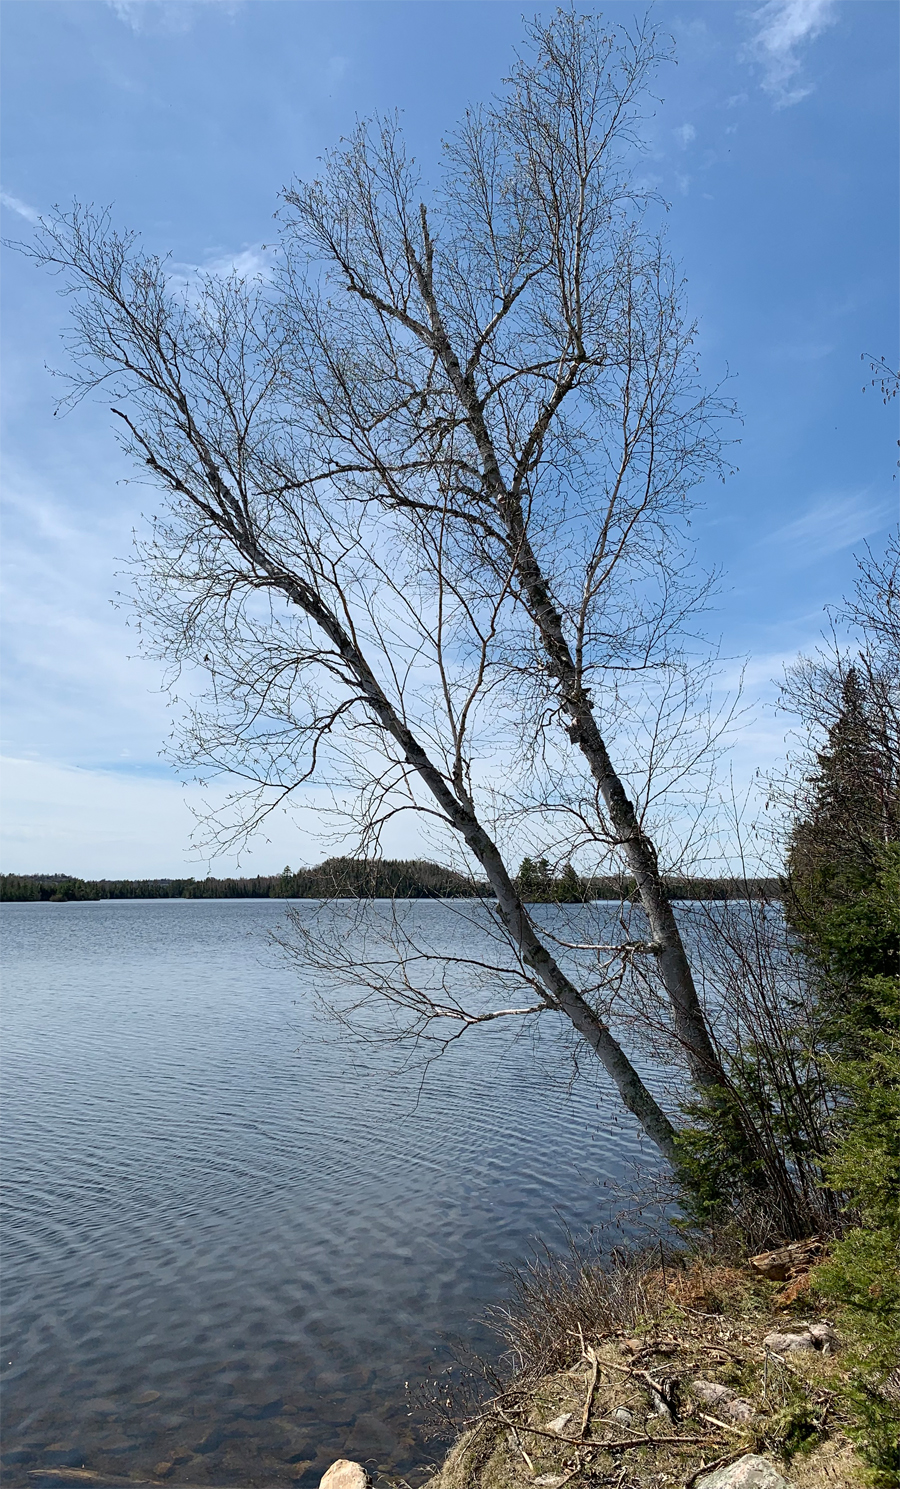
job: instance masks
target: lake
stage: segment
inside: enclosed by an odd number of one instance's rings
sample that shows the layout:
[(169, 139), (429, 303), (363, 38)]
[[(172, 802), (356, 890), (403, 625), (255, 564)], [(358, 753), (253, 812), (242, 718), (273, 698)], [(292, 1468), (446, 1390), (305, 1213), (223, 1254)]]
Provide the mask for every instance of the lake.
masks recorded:
[[(396, 1048), (352, 1045), (315, 1015), (310, 997), (322, 974), (289, 964), (267, 935), (285, 922), (284, 901), (194, 901), (3, 904), (4, 960), (4, 1475), (8, 1485), (28, 1484), (31, 1469), (69, 1465), (145, 1479), (170, 1462), (170, 1483), (313, 1486), (333, 1458), (346, 1455), (418, 1483), (442, 1446), (422, 1440), (406, 1392), (445, 1369), (454, 1337), (491, 1349), (476, 1316), (505, 1291), (503, 1265), (523, 1261), (536, 1237), (560, 1244), (565, 1224), (578, 1233), (606, 1222), (614, 1206), (605, 1183), (648, 1154), (591, 1069), (574, 1083), (565, 1042), (550, 1022), (537, 1044), (499, 1023), (469, 1033), (423, 1077)], [(420, 938), (465, 949), (473, 929), (451, 903), (415, 902), (408, 909)]]

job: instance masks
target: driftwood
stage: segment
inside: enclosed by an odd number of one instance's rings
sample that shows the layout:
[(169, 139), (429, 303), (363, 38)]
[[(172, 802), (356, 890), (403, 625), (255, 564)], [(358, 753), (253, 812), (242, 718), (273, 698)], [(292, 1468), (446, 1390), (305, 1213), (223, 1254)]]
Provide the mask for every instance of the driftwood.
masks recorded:
[(156, 1484), (161, 1481), (134, 1479), (120, 1475), (108, 1475), (85, 1469), (61, 1466), (52, 1468), (29, 1470), (28, 1477), (37, 1483), (56, 1484), (106, 1486), (110, 1489), (114, 1486), (134, 1485), (133, 1486)]
[(819, 1237), (815, 1236), (749, 1258), (750, 1265), (768, 1280), (786, 1282), (808, 1271), (825, 1250)]

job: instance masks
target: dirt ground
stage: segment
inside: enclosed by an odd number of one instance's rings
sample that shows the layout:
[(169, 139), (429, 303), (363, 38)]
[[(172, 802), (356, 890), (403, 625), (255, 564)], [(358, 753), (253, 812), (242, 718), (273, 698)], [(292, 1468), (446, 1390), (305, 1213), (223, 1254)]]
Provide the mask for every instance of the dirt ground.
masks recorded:
[[(749, 1452), (764, 1454), (796, 1489), (861, 1489), (860, 1463), (842, 1428), (840, 1401), (833, 1389), (841, 1369), (841, 1343), (812, 1306), (802, 1277), (785, 1286), (766, 1281), (747, 1268), (713, 1266), (698, 1260), (677, 1271), (649, 1273), (644, 1288), (644, 1316), (633, 1319), (633, 1329), (587, 1335), (582, 1327), (572, 1333), (570, 1366), (536, 1380), (515, 1382), (488, 1404), (465, 1432), (426, 1489), (607, 1489), (690, 1489), (704, 1472)], [(796, 1350), (763, 1343), (773, 1331), (803, 1336), (813, 1326), (808, 1348)]]

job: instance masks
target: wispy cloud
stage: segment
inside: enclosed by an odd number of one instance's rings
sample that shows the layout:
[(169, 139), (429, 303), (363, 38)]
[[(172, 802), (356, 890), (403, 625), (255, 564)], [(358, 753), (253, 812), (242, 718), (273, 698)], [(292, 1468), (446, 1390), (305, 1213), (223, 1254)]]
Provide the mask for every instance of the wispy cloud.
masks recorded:
[(837, 20), (836, 0), (767, 0), (765, 4), (751, 15), (757, 27), (744, 53), (762, 67), (762, 87), (774, 97), (777, 107), (786, 107), (798, 102), (812, 92), (812, 84), (801, 82), (798, 76), (802, 66), (801, 49)]
[(136, 34), (152, 33), (172, 35), (183, 35), (190, 30), (200, 7), (213, 5), (230, 16), (238, 9), (240, 0), (107, 0), (107, 5), (123, 23)]
[(39, 212), (18, 198), (4, 191), (0, 191), (0, 202), (4, 206), (13, 211), (30, 223), (37, 224), (40, 219)]
[(688, 122), (683, 124), (674, 130), (674, 134), (679, 141), (682, 147), (685, 148), (696, 138), (696, 129), (694, 125)]
[(203, 276), (213, 276), (224, 279), (234, 274), (244, 279), (268, 279), (272, 271), (271, 255), (263, 247), (256, 246), (230, 253), (213, 252), (200, 264), (174, 262), (169, 265), (168, 282), (173, 289), (182, 293), (190, 303), (195, 303), (199, 296)]
[(889, 509), (883, 500), (873, 500), (867, 491), (840, 495), (826, 495), (817, 500), (803, 515), (768, 535), (763, 541), (767, 548), (778, 548), (789, 562), (803, 565), (826, 557), (861, 542), (884, 528), (890, 520)]

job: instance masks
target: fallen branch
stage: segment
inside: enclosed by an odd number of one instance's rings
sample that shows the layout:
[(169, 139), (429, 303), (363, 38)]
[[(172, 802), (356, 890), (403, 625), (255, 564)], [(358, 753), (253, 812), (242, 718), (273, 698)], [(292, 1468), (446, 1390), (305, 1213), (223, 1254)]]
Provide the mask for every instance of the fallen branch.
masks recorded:
[(591, 1362), (591, 1375), (581, 1421), (581, 1436), (586, 1433), (598, 1379), (599, 1367), (599, 1361), (595, 1349), (591, 1346), (587, 1346), (585, 1357)]
[[(559, 1443), (575, 1446), (612, 1450), (629, 1448), (649, 1444), (657, 1445), (676, 1444), (682, 1445), (687, 1444), (697, 1445), (709, 1442), (709, 1437), (689, 1437), (637, 1435), (628, 1440), (603, 1440), (581, 1437), (575, 1438), (520, 1423), (517, 1429), (524, 1434), (537, 1435)], [(515, 1429), (516, 1425), (498, 1408), (494, 1413), (509, 1427)]]
[(531, 1474), (535, 1474), (534, 1464), (520, 1440), (516, 1427), (509, 1423), (513, 1440), (515, 1445), (521, 1454)]
[(698, 1411), (697, 1414), (701, 1419), (710, 1423), (728, 1432), (741, 1437), (745, 1435), (742, 1431), (708, 1414)]

